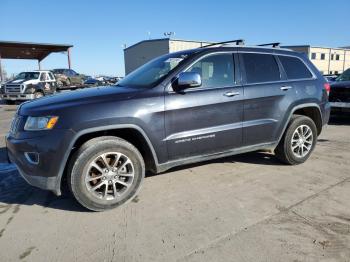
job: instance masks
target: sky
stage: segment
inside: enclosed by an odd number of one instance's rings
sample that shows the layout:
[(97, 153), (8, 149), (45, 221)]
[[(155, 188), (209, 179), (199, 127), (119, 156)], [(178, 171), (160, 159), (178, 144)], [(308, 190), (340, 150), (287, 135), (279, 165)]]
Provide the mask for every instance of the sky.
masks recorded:
[[(267, 0), (263, 1), (253, 0), (236, 1), (232, 0), (199, 1), (169, 0), (130, 0), (126, 1), (100, 0), (62, 0), (58, 1), (26, 0), (0, 0), (0, 41), (15, 41), (66, 44), (74, 45), (71, 54), (72, 68), (78, 72), (90, 75), (105, 75), (124, 76), (124, 66), (123, 45), (129, 46), (143, 40), (151, 38), (164, 38), (163, 32), (175, 32), (175, 39), (210, 41), (223, 41), (241, 38), (245, 39), (247, 44), (256, 44), (270, 42), (280, 42), (284, 45), (307, 44), (333, 47), (350, 46), (350, 33), (347, 32), (349, 19), (350, 1), (346, 0), (298, 0), (281, 1)], [(2, 65), (9, 75), (18, 73), (22, 71), (37, 69), (37, 62), (28, 60), (3, 60)], [(67, 67), (67, 58), (65, 54), (52, 54), (42, 62), (42, 69), (49, 69)]]

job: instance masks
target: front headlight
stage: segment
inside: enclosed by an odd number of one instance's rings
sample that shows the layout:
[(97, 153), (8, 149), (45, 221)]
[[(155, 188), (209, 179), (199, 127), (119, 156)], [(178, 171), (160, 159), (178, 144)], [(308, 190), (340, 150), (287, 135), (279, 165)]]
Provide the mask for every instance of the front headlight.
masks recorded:
[(24, 128), (24, 130), (29, 131), (35, 131), (52, 129), (54, 127), (58, 120), (58, 117), (56, 116), (37, 117), (33, 117), (29, 116), (26, 121)]

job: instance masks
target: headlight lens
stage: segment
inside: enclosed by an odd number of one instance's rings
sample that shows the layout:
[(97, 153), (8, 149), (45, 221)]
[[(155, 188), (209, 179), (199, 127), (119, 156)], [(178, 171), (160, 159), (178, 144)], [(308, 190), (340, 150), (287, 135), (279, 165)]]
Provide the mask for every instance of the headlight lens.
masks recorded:
[(33, 117), (29, 116), (26, 121), (24, 128), (24, 130), (29, 131), (35, 131), (51, 129), (55, 126), (58, 120), (58, 117), (56, 116), (37, 117)]

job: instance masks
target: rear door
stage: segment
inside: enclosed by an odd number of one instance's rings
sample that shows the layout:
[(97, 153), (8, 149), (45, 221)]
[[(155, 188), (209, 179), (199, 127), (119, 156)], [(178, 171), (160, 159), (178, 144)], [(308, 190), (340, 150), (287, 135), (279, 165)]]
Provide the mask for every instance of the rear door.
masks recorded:
[(200, 74), (202, 78), (202, 86), (194, 88), (189, 88), (181, 92), (176, 92), (171, 88), (165, 96), (165, 118), (166, 140), (168, 151), (168, 156), (170, 160), (225, 151), (232, 148), (240, 147), (242, 144), (242, 128), (243, 90), (236, 77), (239, 64), (235, 64), (233, 53), (224, 52), (207, 55), (196, 62), (185, 71), (196, 72)]
[(245, 102), (244, 100), (243, 132), (243, 145), (248, 146), (267, 143), (274, 142), (279, 138), (281, 127), (284, 123), (286, 114), (289, 114), (289, 109), (295, 100), (296, 96), (296, 92), (292, 82), (288, 81), (277, 57), (272, 53), (265, 53), (243, 52), (239, 54), (243, 73), (244, 90)]

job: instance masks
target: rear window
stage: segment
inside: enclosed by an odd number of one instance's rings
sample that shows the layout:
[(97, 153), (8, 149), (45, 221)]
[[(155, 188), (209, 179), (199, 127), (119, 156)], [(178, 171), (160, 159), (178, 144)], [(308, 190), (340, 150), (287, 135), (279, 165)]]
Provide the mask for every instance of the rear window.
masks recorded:
[(264, 82), (279, 81), (281, 78), (279, 69), (278, 65), (274, 56), (269, 54), (242, 53), (246, 73), (247, 83), (257, 83)]
[(312, 74), (311, 73), (304, 63), (299, 59), (294, 57), (284, 56), (279, 56), (279, 59), (281, 62), (287, 75), (288, 80), (289, 79), (299, 79), (312, 78)]

